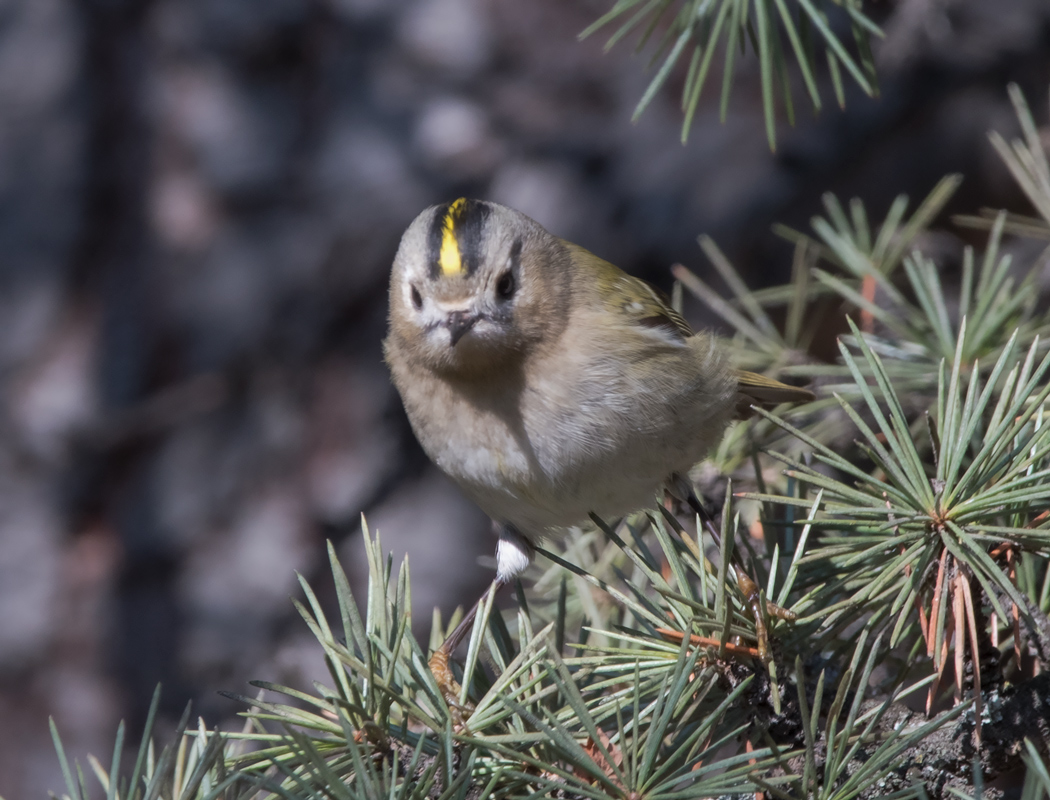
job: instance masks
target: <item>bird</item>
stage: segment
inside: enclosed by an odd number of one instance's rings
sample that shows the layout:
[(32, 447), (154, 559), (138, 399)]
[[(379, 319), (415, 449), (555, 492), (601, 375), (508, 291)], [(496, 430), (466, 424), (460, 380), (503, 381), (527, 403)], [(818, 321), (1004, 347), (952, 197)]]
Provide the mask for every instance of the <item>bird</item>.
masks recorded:
[[(751, 406), (813, 400), (812, 392), (731, 367), (726, 349), (712, 333), (694, 331), (659, 290), (579, 246), (555, 236), (525, 214), (496, 202), (462, 198), (422, 210), (405, 231), (393, 261), (389, 290), (389, 323), (383, 354), (414, 433), (428, 457), (492, 519), (498, 532), (494, 589), (520, 575), (531, 563), (536, 545), (587, 521), (591, 514), (612, 519), (652, 504), (663, 487), (680, 497), (683, 476), (715, 447), (732, 421), (748, 414)], [(473, 620), (471, 611), (430, 661), (432, 668), (447, 669), (448, 659)]]

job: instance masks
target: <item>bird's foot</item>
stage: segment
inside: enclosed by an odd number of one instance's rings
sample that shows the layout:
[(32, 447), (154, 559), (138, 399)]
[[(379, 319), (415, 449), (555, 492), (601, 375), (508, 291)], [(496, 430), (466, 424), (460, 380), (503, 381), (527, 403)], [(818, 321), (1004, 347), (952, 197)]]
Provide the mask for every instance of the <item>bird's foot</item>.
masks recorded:
[(795, 613), (770, 601), (766, 600), (764, 609), (761, 602), (762, 596), (757, 585), (742, 571), (738, 573), (737, 582), (740, 589), (744, 595), (755, 619), (757, 646), (759, 658), (766, 664), (769, 660), (768, 632), (765, 622), (765, 617), (774, 617), (788, 621), (793, 621), (798, 618)]
[(446, 642), (431, 654), (428, 664), (443, 697), (448, 705), (454, 724), (457, 728), (463, 727), (466, 719), (474, 709), (473, 705), (468, 702), (464, 703), (460, 701), (462, 688), (453, 673), (450, 662), (451, 654)]

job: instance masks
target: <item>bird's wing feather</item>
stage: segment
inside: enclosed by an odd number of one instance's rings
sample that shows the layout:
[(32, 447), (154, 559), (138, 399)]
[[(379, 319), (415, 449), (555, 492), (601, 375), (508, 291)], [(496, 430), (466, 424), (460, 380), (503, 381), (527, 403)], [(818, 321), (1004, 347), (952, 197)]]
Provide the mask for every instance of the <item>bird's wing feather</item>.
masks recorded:
[(627, 274), (614, 265), (601, 259), (583, 248), (566, 242), (585, 278), (595, 283), (606, 309), (626, 324), (635, 326), (677, 344), (683, 344), (694, 333), (684, 318), (673, 309), (668, 298), (660, 290), (643, 280)]
[[(678, 346), (685, 345), (694, 332), (684, 318), (674, 309), (665, 294), (644, 280), (631, 276), (579, 246), (563, 242), (572, 254), (583, 280), (594, 285), (607, 312), (614, 314), (619, 321), (659, 337), (662, 341)], [(756, 373), (735, 370), (733, 374), (738, 383), (736, 399), (737, 416), (742, 419), (752, 416), (751, 405), (771, 407), (784, 403), (806, 402), (815, 399), (813, 393), (805, 389), (788, 385)]]

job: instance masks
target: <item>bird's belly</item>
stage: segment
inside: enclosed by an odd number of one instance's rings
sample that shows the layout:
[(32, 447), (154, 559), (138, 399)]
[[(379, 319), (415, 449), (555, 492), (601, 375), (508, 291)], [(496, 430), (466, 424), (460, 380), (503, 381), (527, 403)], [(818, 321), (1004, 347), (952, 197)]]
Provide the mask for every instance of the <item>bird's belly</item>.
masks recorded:
[(586, 522), (591, 511), (603, 517), (613, 517), (650, 504), (656, 490), (668, 475), (651, 476), (642, 483), (635, 477), (618, 479), (606, 474), (600, 482), (581, 481), (572, 486), (554, 485), (545, 480), (520, 483), (515, 487), (493, 487), (475, 484), (463, 484), (464, 488), (481, 508), (496, 520), (512, 524), (523, 533), (536, 533), (574, 526)]
[(485, 512), (498, 521), (510, 523), (524, 533), (537, 533), (584, 523), (592, 512), (603, 517), (615, 517), (651, 504), (657, 491), (672, 472), (687, 469), (702, 458), (709, 442), (677, 438), (670, 442), (640, 436), (625, 440), (621, 430), (615, 436), (592, 430), (584, 445), (578, 439), (554, 428), (546, 432), (532, 430), (523, 442), (511, 434), (503, 438), (502, 446), (493, 448), (477, 447), (471, 459), (446, 470)]
[[(432, 460), (497, 522), (513, 524), (522, 534), (533, 535), (586, 522), (590, 513), (612, 518), (651, 504), (658, 489), (672, 472), (683, 472), (702, 459), (721, 435), (727, 420), (721, 412), (712, 417), (704, 397), (674, 401), (619, 386), (613, 381), (583, 383), (579, 377), (562, 374), (535, 381), (529, 391), (502, 398), (474, 397), (434, 383), (430, 395), (415, 384), (408, 384), (402, 395), (418, 438)], [(435, 401), (444, 410), (440, 416), (421, 412)]]

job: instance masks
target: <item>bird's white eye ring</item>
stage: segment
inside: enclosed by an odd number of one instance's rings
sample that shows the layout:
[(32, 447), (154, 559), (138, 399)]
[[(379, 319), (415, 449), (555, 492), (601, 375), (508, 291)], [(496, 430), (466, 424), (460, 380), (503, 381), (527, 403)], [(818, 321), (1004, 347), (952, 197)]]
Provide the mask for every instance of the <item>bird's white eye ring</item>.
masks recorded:
[(410, 294), (412, 303), (417, 311), (422, 309), (423, 301), (422, 297), (418, 289), (415, 285), (411, 285), (410, 290), (411, 288)]

